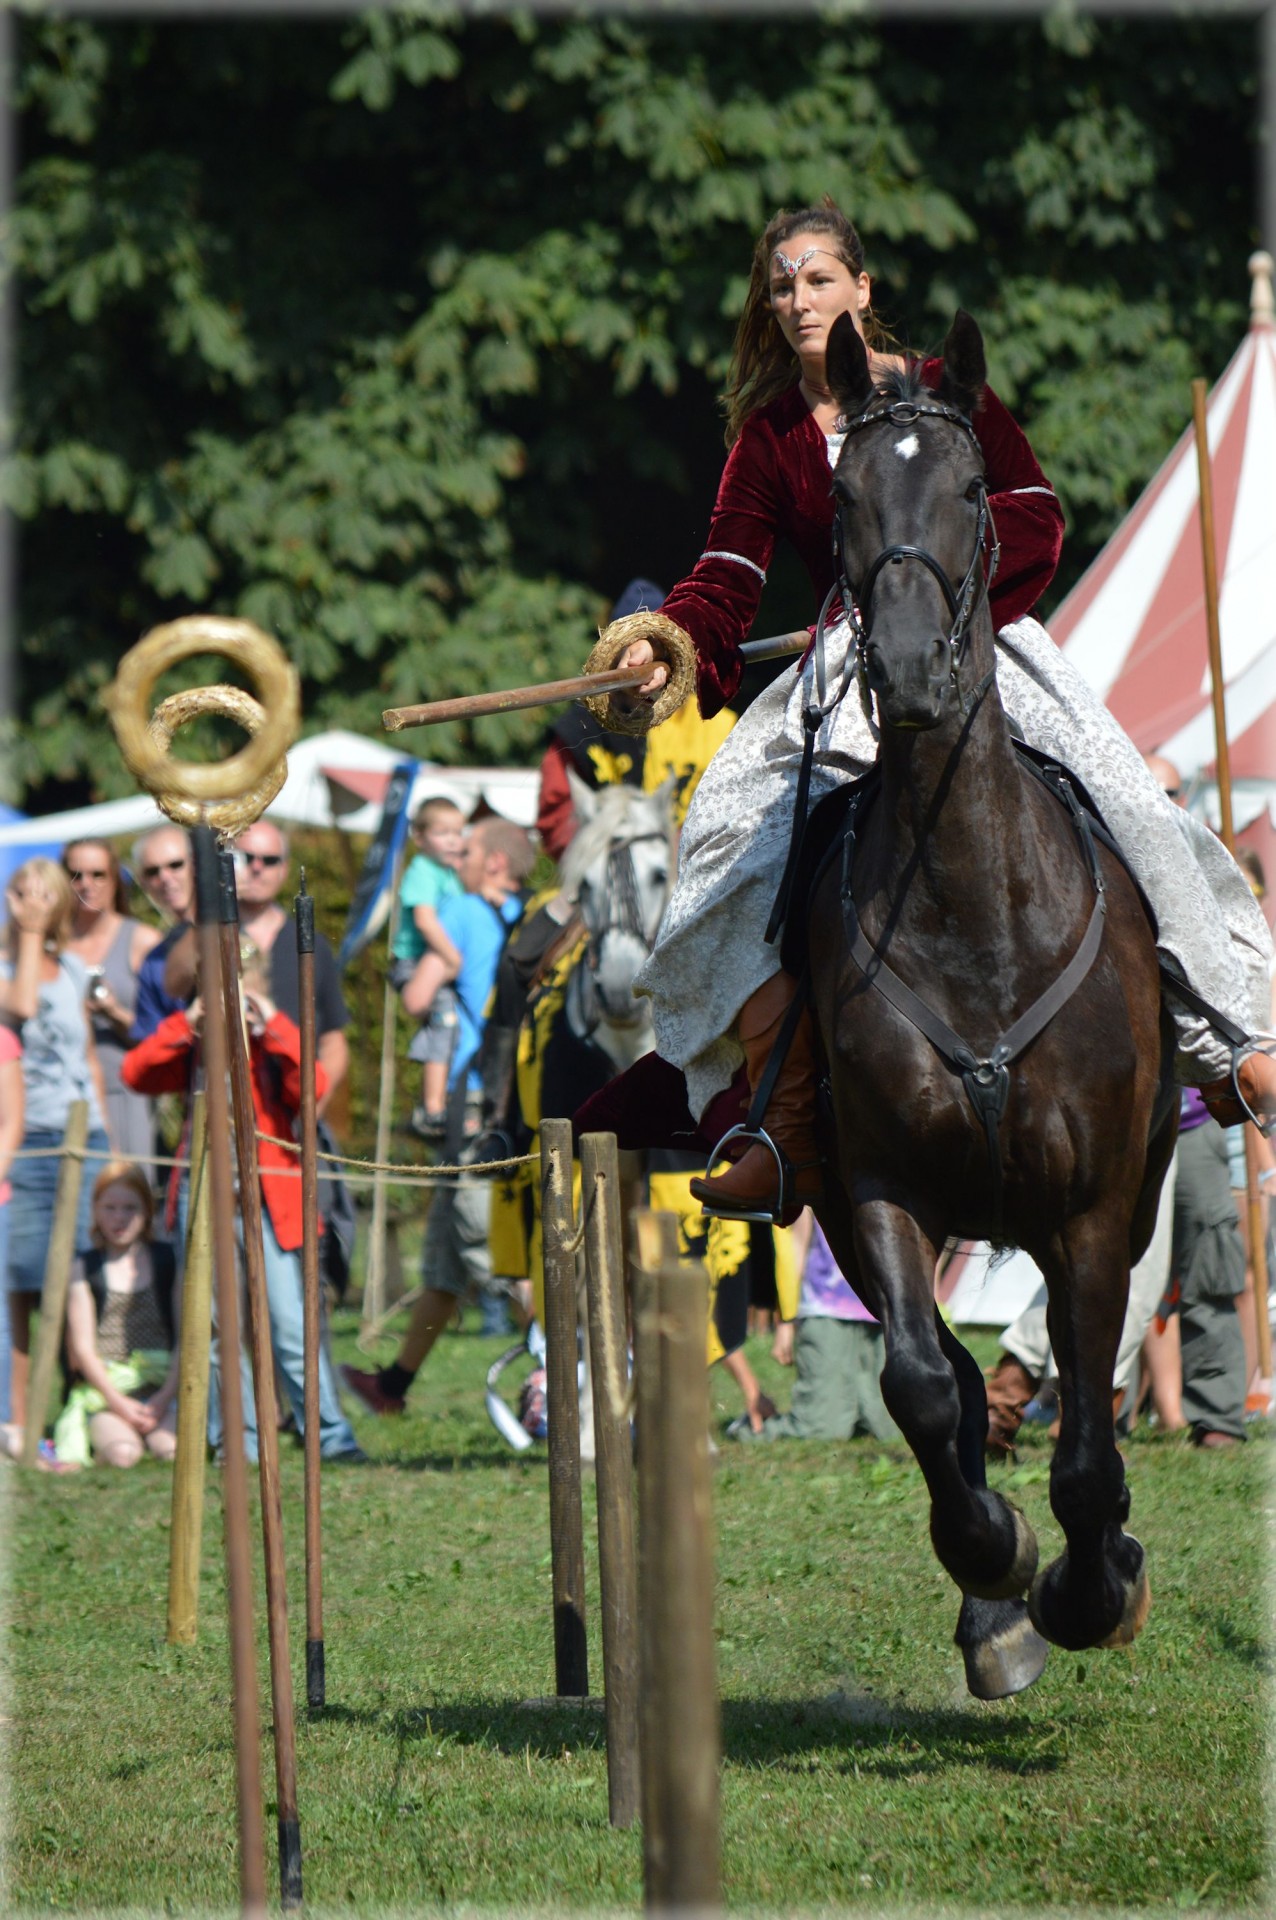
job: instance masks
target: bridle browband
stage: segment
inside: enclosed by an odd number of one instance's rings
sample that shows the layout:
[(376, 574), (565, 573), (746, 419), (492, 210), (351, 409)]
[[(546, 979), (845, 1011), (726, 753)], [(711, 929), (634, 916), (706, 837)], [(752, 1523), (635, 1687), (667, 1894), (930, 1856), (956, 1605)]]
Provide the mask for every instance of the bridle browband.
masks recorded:
[[(972, 557), (960, 587), (955, 587), (944, 566), (926, 549), (910, 543), (896, 543), (879, 551), (859, 583), (851, 582), (846, 569), (840, 504), (834, 511), (833, 532), (835, 583), (825, 608), (838, 593), (853, 643), (851, 671), (859, 678), (866, 709), (871, 711), (867, 677), (867, 645), (873, 628), (872, 592), (885, 566), (915, 560), (927, 568), (941, 588), (952, 620), (946, 643), (949, 651), (951, 684), (963, 715), (991, 681), (981, 686), (969, 701), (962, 696), (959, 675), (969, 630), (981, 593), (986, 599), (998, 568), (1000, 547), (990, 509), (982, 465), (982, 452), (970, 418), (958, 409), (939, 401), (899, 400), (886, 407), (869, 407), (845, 424), (845, 437), (883, 423), (905, 428), (925, 417), (942, 419), (962, 429), (981, 459), (978, 516)], [(991, 526), (992, 545), (986, 572), (982, 564), (986, 537)]]

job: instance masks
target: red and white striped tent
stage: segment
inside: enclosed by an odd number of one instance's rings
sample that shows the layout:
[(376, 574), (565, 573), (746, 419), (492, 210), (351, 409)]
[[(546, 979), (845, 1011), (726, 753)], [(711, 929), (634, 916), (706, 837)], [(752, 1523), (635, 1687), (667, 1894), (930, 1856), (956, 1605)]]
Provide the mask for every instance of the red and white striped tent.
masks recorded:
[[(1142, 751), (1158, 751), (1173, 761), (1218, 824), (1215, 756), (1194, 433), (1190, 426), (1120, 527), (1049, 622), (1051, 636), (1104, 700)], [(1223, 671), (1237, 840), (1260, 853), (1269, 881), (1266, 909), (1276, 909), (1276, 317), (1273, 312), (1271, 255), (1252, 256), (1251, 323), (1245, 339), (1208, 398), (1207, 416), (1213, 480)], [(1029, 1256), (1018, 1250), (990, 1268), (989, 1249), (964, 1245), (947, 1269), (938, 1294), (955, 1321), (1004, 1327), (1031, 1301), (1043, 1278)]]
[[(1161, 751), (1210, 801), (1215, 759), (1194, 436), (1189, 427), (1118, 530), (1049, 622), (1052, 637), (1105, 701), (1142, 751)], [(1222, 657), (1237, 836), (1260, 852), (1271, 881), (1276, 882), (1276, 323), (1273, 311), (1271, 255), (1251, 257), (1251, 327), (1208, 399), (1207, 414), (1213, 481)], [(1276, 885), (1267, 898), (1276, 906)]]

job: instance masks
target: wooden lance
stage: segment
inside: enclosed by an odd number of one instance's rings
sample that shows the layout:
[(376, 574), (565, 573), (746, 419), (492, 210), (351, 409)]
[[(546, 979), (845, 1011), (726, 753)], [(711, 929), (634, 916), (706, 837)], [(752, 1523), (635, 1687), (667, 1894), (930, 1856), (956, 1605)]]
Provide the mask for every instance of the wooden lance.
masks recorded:
[(306, 889), (304, 867), (294, 905), (299, 979), (301, 1078), (300, 1133), (301, 1155), (304, 1412), (306, 1607), (306, 1680), (308, 1708), (315, 1710), (326, 1705), (325, 1649), (323, 1632), (319, 1367), (321, 1334), (317, 1146), (315, 967), (314, 899)]
[[(386, 731), (393, 732), (408, 728), (521, 710), (636, 689), (652, 676), (649, 665), (588, 673), (556, 681), (385, 710), (381, 718)], [(745, 642), (741, 650), (747, 663), (752, 664), (803, 652), (811, 641), (806, 629)]]

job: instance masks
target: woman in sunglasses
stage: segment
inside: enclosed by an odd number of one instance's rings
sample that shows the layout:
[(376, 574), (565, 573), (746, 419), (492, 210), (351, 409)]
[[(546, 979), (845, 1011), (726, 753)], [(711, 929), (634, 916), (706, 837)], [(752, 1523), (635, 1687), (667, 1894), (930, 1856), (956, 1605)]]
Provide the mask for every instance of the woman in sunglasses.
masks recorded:
[(87, 839), (67, 843), (60, 860), (77, 900), (67, 950), (83, 961), (88, 977), (88, 1007), (105, 1088), (107, 1125), (116, 1153), (127, 1160), (150, 1153), (153, 1132), (146, 1101), (121, 1083), (120, 1070), (134, 1016), (141, 963), (161, 938), (159, 931), (139, 921), (128, 913), (130, 889), (114, 850), (105, 840)]

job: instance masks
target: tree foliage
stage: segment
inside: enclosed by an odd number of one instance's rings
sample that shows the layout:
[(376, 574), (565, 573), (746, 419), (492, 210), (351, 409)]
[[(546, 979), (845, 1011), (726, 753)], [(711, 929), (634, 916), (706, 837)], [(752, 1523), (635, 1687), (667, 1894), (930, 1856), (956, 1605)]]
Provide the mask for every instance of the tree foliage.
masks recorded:
[[(97, 700), (121, 653), (153, 622), (206, 607), (249, 616), (282, 638), (304, 677), (307, 724), (376, 728), (384, 705), (574, 671), (614, 593), (636, 571), (672, 582), (698, 553), (722, 452), (714, 402), (756, 232), (773, 208), (834, 194), (860, 222), (886, 314), (914, 347), (932, 345), (960, 301), (984, 323), (994, 383), (1022, 418), (1069, 507), (1073, 577), (1181, 430), (1192, 373), (1218, 374), (1243, 325), (1255, 114), (1253, 22), (868, 23), (856, 10), (779, 18), (478, 15), (419, 0), (352, 18), (20, 18), (13, 72), (22, 151), (7, 246), (19, 331), (13, 445), (3, 484), (20, 528), (19, 644), (24, 713), (13, 783), (33, 794), (127, 788)], [(428, 736), (437, 757), (519, 757), (534, 751), (542, 718), (515, 714)], [(810, 617), (801, 586), (782, 570), (762, 618), (782, 626)]]

